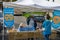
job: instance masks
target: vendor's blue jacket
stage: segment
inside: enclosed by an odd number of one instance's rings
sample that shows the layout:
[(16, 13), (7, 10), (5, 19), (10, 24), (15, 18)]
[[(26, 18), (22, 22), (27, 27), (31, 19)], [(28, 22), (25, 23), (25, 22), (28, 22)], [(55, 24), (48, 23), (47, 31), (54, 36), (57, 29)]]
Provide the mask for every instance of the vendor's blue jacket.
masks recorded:
[(51, 22), (49, 20), (45, 20), (43, 23), (43, 27), (46, 29), (43, 31), (43, 35), (51, 34)]

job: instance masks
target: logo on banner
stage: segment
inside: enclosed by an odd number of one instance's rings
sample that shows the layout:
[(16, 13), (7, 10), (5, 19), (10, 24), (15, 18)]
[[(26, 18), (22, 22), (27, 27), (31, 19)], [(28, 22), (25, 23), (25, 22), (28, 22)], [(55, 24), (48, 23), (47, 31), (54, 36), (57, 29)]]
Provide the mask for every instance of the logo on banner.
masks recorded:
[(58, 16), (54, 16), (53, 20), (55, 24), (56, 24), (60, 23), (60, 17)]
[(60, 10), (54, 10), (53, 15), (53, 27), (56, 28), (60, 27)]
[(4, 22), (5, 26), (9, 28), (13, 27), (14, 23), (14, 9), (12, 8), (4, 8)]
[(14, 20), (14, 18), (12, 14), (6, 14), (4, 17), (6, 21), (10, 20), (10, 21)]

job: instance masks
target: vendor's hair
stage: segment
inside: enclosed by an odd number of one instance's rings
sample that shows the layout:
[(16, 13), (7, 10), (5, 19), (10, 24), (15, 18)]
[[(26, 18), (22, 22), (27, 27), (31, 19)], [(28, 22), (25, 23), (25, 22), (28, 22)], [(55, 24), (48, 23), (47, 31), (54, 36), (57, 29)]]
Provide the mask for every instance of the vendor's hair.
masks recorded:
[(49, 14), (45, 15), (48, 17), (45, 17), (49, 20), (50, 19), (50, 15)]

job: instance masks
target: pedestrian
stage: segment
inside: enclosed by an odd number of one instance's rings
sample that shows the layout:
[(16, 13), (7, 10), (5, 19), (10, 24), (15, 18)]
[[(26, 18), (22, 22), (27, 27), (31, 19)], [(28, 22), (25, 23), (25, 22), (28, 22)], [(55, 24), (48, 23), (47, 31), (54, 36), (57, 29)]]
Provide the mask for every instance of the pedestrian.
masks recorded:
[(27, 25), (32, 26), (33, 26), (36, 31), (37, 24), (35, 18), (34, 20), (34, 15), (33, 17), (32, 15), (28, 17), (27, 20)]
[(51, 35), (51, 21), (49, 20), (50, 18), (49, 14), (47, 14), (46, 17), (45, 21), (43, 23), (43, 25), (42, 23), (44, 30), (43, 28), (43, 33), (45, 40), (49, 40), (49, 36)]

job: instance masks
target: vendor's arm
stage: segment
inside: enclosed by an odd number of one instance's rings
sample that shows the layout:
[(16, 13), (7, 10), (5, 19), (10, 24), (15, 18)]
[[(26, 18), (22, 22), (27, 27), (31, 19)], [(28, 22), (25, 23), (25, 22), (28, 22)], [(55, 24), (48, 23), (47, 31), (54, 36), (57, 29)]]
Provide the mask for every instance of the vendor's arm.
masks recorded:
[(40, 29), (40, 31), (44, 31), (45, 30), (45, 26), (46, 22), (45, 20), (42, 25), (42, 29)]
[(20, 26), (17, 30), (17, 32), (20, 32)]

